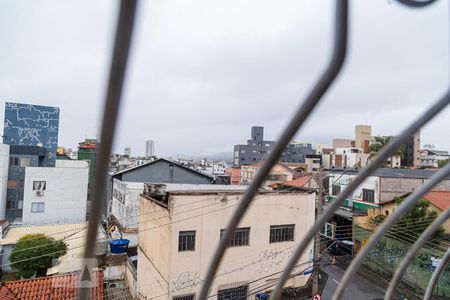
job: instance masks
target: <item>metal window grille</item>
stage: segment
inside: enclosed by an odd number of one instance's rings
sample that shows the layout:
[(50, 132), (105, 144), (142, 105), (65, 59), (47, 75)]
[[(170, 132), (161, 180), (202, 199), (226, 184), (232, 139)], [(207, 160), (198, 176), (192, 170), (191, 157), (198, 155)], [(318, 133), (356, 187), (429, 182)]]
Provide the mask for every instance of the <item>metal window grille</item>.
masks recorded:
[(195, 241), (196, 231), (180, 231), (179, 234), (179, 241), (178, 250), (179, 252), (184, 251), (195, 251)]
[(46, 190), (46, 181), (33, 181), (33, 191)]
[(194, 300), (194, 294), (189, 294), (187, 295), (175, 296), (174, 295), (173, 300)]
[(275, 243), (289, 241), (293, 241), (294, 239), (294, 234), (295, 224), (290, 224), (286, 225), (274, 225), (270, 226), (270, 237), (269, 242), (271, 243)]
[(333, 185), (332, 188), (332, 195), (336, 196), (337, 195), (341, 192), (341, 186), (339, 185)]
[(368, 189), (363, 189), (363, 198), (362, 200), (366, 202), (374, 203), (374, 194), (375, 194), (374, 190)]
[[(236, 228), (271, 169), (278, 160), (286, 146), (304, 123), (338, 75), (345, 60), (347, 49), (348, 17), (348, 0), (336, 0), (336, 8), (334, 30), (334, 45), (331, 59), (324, 72), (284, 130), (275, 146), (241, 199), (237, 208), (231, 218), (207, 270), (207, 274), (203, 280), (201, 290), (198, 298), (202, 300), (207, 299), (217, 270), (227, 247), (228, 241), (233, 235)], [(91, 202), (91, 214), (88, 229), (85, 257), (93, 257), (102, 201), (105, 195), (107, 170), (121, 97), (137, 2), (136, 0), (122, 0), (119, 14), (107, 92), (104, 104), (101, 137), (102, 143), (99, 150), (99, 158), (96, 163), (96, 183), (93, 194), (96, 201)], [(271, 293), (271, 299), (279, 299), (284, 285), (298, 261), (312, 239), (323, 227), (325, 223), (343, 203), (346, 198), (375, 170), (384, 164), (387, 159), (402, 145), (408, 142), (411, 136), (432, 119), (450, 103), (450, 89), (437, 101), (426, 111), (417, 117), (400, 135), (393, 139), (382, 149), (368, 166), (364, 168), (322, 213), (297, 246)], [(450, 163), (445, 168), (438, 172), (407, 198), (394, 213), (389, 215), (384, 222), (376, 231), (351, 263), (333, 297), (334, 300), (340, 299), (348, 283), (367, 255), (377, 242), (400, 218), (402, 214), (432, 188), (450, 174)], [(247, 286), (237, 289), (219, 291), (218, 299), (231, 299), (246, 298)], [(425, 7), (435, 2), (435, 0), (396, 0), (410, 7)], [(429, 299), (439, 273), (430, 280), (425, 299)], [(87, 299), (89, 288), (80, 287), (80, 299)], [(443, 270), (450, 256), (449, 250), (438, 269)], [(14, 160), (11, 165), (18, 165)], [(391, 299), (387, 294), (386, 299)]]
[(247, 299), (247, 297), (248, 285), (245, 285), (234, 288), (219, 290), (218, 293), (217, 299), (220, 300), (238, 300)]
[[(245, 228), (240, 228), (236, 229), (233, 236), (228, 242), (228, 247), (235, 247), (240, 246), (249, 245), (250, 226)], [(222, 239), (225, 229), (222, 229), (220, 234)]]

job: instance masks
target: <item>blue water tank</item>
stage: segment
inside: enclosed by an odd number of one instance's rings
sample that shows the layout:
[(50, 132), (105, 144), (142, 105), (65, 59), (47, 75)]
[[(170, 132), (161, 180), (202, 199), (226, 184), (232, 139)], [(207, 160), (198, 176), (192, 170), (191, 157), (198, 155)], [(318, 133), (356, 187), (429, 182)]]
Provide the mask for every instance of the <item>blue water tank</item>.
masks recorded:
[(110, 246), (111, 254), (122, 254), (127, 253), (128, 246), (129, 244), (129, 240), (127, 239), (114, 239), (109, 242)]

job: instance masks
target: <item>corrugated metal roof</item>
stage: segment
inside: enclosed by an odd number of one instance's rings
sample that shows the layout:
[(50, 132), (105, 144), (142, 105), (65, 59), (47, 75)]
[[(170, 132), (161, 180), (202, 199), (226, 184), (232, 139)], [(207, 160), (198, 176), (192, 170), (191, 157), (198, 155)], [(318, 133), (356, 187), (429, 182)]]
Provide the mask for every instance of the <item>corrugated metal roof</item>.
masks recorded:
[(27, 234), (43, 233), (54, 238), (58, 240), (65, 239), (69, 237), (79, 233), (87, 228), (87, 222), (81, 222), (83, 223), (60, 224), (54, 224), (35, 226), (15, 226), (13, 225), (9, 227), (3, 239), (0, 240), (0, 245), (16, 244), (19, 239), (23, 236)]

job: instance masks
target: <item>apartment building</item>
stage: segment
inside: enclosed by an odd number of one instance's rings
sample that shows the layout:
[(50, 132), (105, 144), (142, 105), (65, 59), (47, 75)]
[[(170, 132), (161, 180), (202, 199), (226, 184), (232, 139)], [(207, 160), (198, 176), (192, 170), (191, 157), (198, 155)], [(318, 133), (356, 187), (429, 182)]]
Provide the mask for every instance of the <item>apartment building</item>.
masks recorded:
[[(195, 299), (206, 273), (210, 261), (232, 214), (244, 190), (238, 186), (197, 186), (194, 191), (182, 187), (146, 184), (144, 192), (140, 198), (139, 235), (137, 280), (137, 292), (143, 297), (149, 299)], [(258, 194), (228, 244), (229, 248), (218, 270), (209, 295), (219, 299), (241, 298), (252, 299), (256, 293), (270, 289), (275, 283), (295, 247), (314, 222), (315, 206), (315, 193), (285, 192), (262, 192)], [(308, 271), (312, 267), (313, 246), (312, 242), (299, 260), (298, 265), (293, 272), (298, 274), (287, 282), (286, 287), (303, 287), (309, 278)]]
[[(436, 172), (435, 170), (403, 169), (381, 168), (372, 173), (359, 187), (355, 189), (349, 197), (344, 202), (345, 207), (353, 208), (358, 211), (365, 212), (369, 209), (374, 208), (379, 208), (379, 204), (392, 200), (394, 197), (403, 195), (406, 193), (412, 192), (420, 186)], [(342, 190), (344, 190), (351, 180), (357, 176), (358, 170), (352, 169), (336, 169), (329, 173), (328, 177), (330, 189), (329, 190), (328, 201), (333, 201)], [(444, 180), (432, 189), (432, 191), (450, 191), (450, 176)]]
[[(253, 126), (251, 129), (251, 139), (245, 144), (234, 145), (233, 165), (236, 166), (261, 162), (268, 156), (275, 146), (276, 141), (270, 141), (264, 140), (264, 128), (260, 126)], [(311, 143), (305, 143), (294, 141), (287, 146), (280, 159), (281, 162), (300, 163), (304, 163), (307, 154), (316, 154)]]

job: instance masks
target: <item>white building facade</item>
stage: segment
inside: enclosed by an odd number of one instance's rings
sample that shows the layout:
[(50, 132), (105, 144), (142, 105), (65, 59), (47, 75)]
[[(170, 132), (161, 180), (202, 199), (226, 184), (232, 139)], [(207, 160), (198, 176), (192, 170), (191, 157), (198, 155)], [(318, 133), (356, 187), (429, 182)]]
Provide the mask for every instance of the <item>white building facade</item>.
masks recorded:
[(9, 158), (9, 152), (10, 148), (9, 145), (4, 144), (0, 144), (0, 220), (5, 219), (5, 214), (7, 198), (7, 186), (8, 178)]
[[(143, 297), (165, 299), (195, 299), (207, 271), (208, 265), (220, 240), (222, 234), (242, 194), (242, 189), (233, 191), (231, 186), (216, 186), (214, 190), (202, 190), (198, 188), (192, 191), (174, 190), (168, 193), (146, 184), (146, 189), (140, 199), (138, 260), (137, 281), (137, 292)], [(229, 242), (229, 247), (219, 268), (209, 294), (219, 299), (228, 299), (231, 295), (253, 299), (256, 293), (270, 289), (275, 283), (299, 241), (303, 238), (304, 234), (314, 223), (315, 207), (315, 195), (310, 193), (282, 193), (269, 192), (258, 194)], [(312, 268), (313, 248), (312, 242), (301, 257), (295, 270), (299, 275), (290, 279), (285, 286), (294, 287), (303, 287), (309, 278), (308, 271)]]
[(24, 191), (23, 214), (22, 224), (66, 223), (86, 221), (87, 192), (89, 171), (88, 162), (75, 160), (56, 160), (56, 167), (27, 167), (25, 171)]
[(123, 228), (132, 229), (137, 229), (138, 227), (139, 197), (142, 192), (144, 188), (144, 183), (140, 182), (123, 182), (117, 179), (113, 179), (113, 187), (111, 205), (111, 213)]

